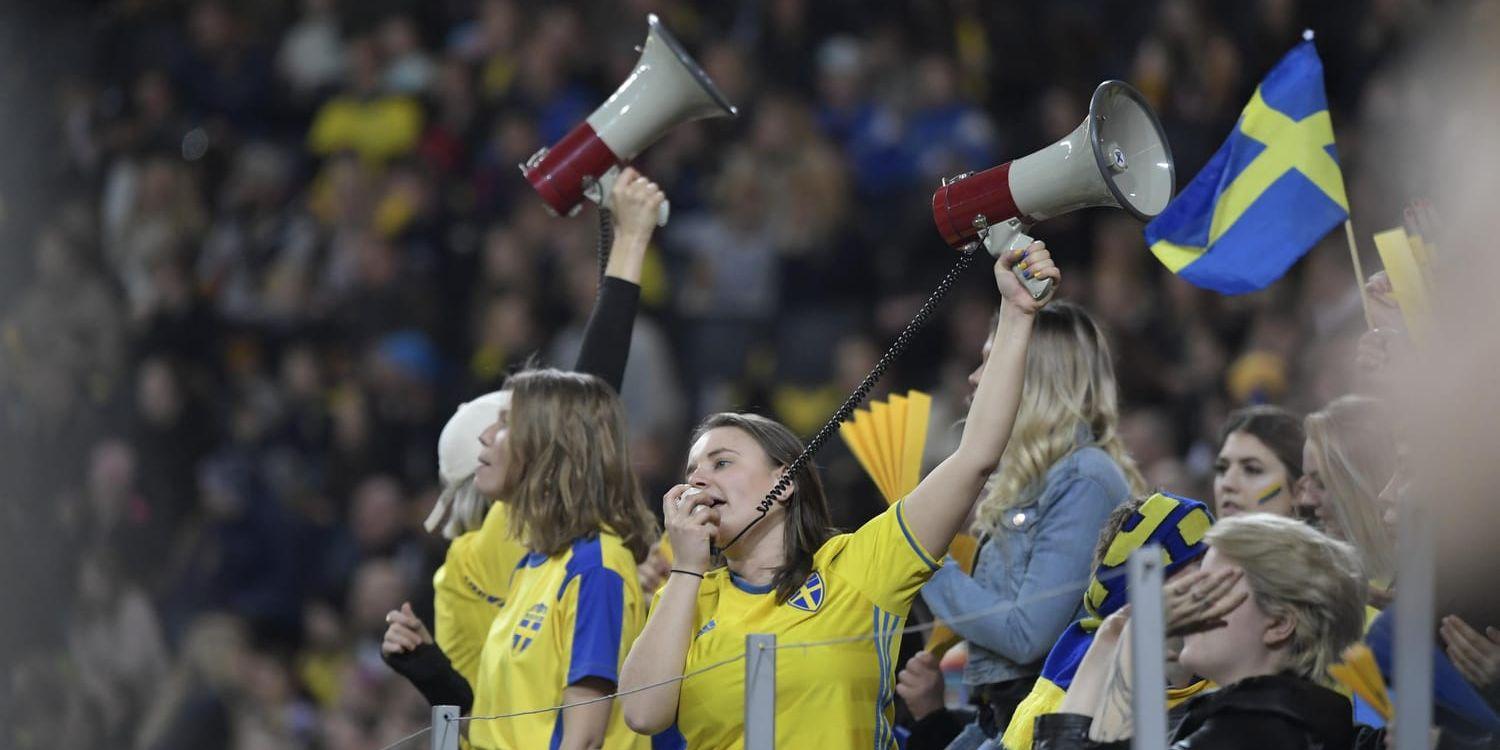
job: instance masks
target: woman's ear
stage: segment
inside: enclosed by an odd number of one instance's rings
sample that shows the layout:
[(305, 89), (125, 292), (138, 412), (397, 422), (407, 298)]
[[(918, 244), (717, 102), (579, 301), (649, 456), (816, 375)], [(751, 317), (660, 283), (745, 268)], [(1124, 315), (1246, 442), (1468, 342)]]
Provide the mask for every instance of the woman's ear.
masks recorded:
[[(797, 489), (795, 481), (788, 481), (785, 489), (776, 498), (777, 503), (783, 506), (788, 505), (795, 494)], [(776, 472), (776, 483), (779, 483), (783, 478), (787, 478), (786, 467), (783, 467)], [(773, 488), (775, 487), (775, 483), (773, 483)]]
[(1285, 645), (1290, 642), (1295, 632), (1297, 623), (1295, 614), (1288, 612), (1271, 616), (1263, 636), (1263, 643), (1270, 648), (1277, 648)]

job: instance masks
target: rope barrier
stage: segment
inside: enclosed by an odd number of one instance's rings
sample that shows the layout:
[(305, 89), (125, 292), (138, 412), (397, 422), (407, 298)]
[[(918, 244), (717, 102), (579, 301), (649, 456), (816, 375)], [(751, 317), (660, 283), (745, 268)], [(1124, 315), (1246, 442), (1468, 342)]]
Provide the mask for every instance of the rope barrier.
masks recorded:
[[(623, 696), (638, 693), (682, 681), (703, 673), (745, 660), (744, 652), (733, 657), (701, 667), (685, 674), (655, 683), (586, 700), (550, 707), (503, 714), (459, 717), (456, 722), (501, 720), (564, 710), (611, 700)], [(1021, 600), (1010, 601), (987, 609), (950, 618), (943, 618), (943, 624), (952, 625), (986, 618), (1018, 608), (1069, 594), (1076, 595), (1080, 588), (1088, 585), (1088, 579), (1066, 583), (1040, 592)], [(804, 649), (876, 640), (873, 633), (825, 640), (794, 643), (776, 643), (775, 650)], [(935, 621), (909, 626), (900, 631), (901, 635), (928, 632), (939, 624)], [(432, 727), (427, 727), (381, 749), (391, 750), (430, 731)], [(1122, 569), (1108, 572), (1101, 580), (1102, 582), (1125, 576), (1127, 571)]]

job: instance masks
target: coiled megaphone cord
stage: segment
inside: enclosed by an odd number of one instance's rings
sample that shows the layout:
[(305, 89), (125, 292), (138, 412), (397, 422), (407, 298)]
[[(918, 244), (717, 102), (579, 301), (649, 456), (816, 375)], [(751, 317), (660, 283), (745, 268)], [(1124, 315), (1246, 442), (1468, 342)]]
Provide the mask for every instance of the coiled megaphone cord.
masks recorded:
[(915, 334), (929, 319), (977, 254), (978, 243), (972, 243), (959, 251), (960, 255), (913, 318), (899, 334), (869, 373), (806, 445), (802, 451), (786, 468), (781, 477), (757, 507), (758, 516), (721, 548), (710, 549), (715, 558), (726, 551), (769, 513), (778, 498), (789, 486), (796, 475), (821, 448), (844, 421), (848, 420), (900, 354), (907, 348)]
[(597, 253), (599, 266), (599, 285), (602, 290), (612, 249), (613, 237), (613, 228), (612, 211), (601, 204), (598, 208), (598, 215), (599, 223)]

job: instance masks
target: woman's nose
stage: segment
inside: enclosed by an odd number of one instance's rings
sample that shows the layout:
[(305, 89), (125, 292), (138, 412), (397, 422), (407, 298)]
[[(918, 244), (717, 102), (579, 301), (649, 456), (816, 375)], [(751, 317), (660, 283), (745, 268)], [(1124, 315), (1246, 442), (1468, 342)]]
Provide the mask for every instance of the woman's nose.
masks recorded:
[(1223, 490), (1236, 492), (1239, 490), (1238, 477), (1233, 470), (1228, 470), (1219, 478), (1219, 487)]

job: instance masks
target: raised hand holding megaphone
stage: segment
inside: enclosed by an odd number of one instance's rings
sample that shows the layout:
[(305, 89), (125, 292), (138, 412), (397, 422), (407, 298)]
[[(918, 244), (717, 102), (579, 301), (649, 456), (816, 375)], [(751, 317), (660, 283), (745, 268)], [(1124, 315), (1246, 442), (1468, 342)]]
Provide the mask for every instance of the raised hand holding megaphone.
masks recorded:
[[(1034, 223), (1086, 207), (1107, 206), (1122, 208), (1144, 222), (1163, 211), (1174, 190), (1174, 165), (1162, 127), (1140, 93), (1124, 82), (1110, 80), (1100, 84), (1093, 94), (1086, 119), (1070, 135), (1028, 156), (982, 171), (945, 179), (932, 198), (933, 219), (948, 245), (959, 249), (980, 241), (994, 257), (1026, 246), (1034, 240), (1027, 234)], [(1031, 278), (1019, 264), (1013, 269), (1034, 299), (1040, 300), (1050, 292), (1051, 280)]]
[[(550, 148), (540, 149), (519, 168), (552, 212), (563, 217), (574, 215), (585, 197), (607, 207), (608, 196), (620, 168), (678, 124), (700, 119), (738, 115), (736, 110), (655, 14), (649, 14), (649, 34), (635, 68), (617, 90), (586, 119)], [(664, 201), (660, 210), (659, 225), (667, 223), (668, 207)]]

